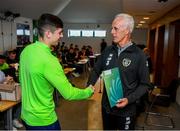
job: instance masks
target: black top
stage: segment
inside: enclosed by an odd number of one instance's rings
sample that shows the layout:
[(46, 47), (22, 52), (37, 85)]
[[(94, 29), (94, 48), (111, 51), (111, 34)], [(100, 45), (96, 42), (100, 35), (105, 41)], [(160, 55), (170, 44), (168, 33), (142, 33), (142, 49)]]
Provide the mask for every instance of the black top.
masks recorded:
[(145, 55), (136, 45), (132, 44), (132, 45), (128, 47), (123, 51), (121, 53), (118, 58), (118, 48), (116, 45), (112, 45), (106, 48), (101, 55), (97, 61), (92, 72), (88, 81), (88, 85), (92, 84), (93, 85), (94, 85), (102, 72), (102, 71), (114, 68), (115, 67), (119, 67), (121, 81), (122, 81), (123, 92), (124, 94), (124, 98), (127, 98), (129, 102), (127, 106), (123, 108), (119, 108), (115, 107), (111, 108), (110, 107), (105, 88), (104, 87), (102, 101), (102, 105), (106, 110), (106, 111), (117, 115), (124, 116), (130, 116), (135, 115), (136, 111), (136, 100), (137, 100), (148, 91), (148, 88), (150, 88), (149, 73), (148, 68), (146, 62), (146, 57)]

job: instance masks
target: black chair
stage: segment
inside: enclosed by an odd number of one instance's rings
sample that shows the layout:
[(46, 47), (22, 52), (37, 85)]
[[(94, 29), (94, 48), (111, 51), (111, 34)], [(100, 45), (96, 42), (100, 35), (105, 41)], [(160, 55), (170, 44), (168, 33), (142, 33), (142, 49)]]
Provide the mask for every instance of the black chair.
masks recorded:
[[(152, 109), (153, 107), (159, 105), (157, 106), (161, 106), (168, 107), (169, 106), (171, 102), (175, 102), (176, 95), (176, 91), (179, 85), (179, 79), (175, 79), (173, 80), (172, 80), (167, 88), (158, 87), (154, 87), (154, 88), (150, 93), (150, 98), (152, 98), (150, 103), (147, 109), (145, 117), (145, 121), (144, 121), (146, 125), (159, 126), (161, 127), (174, 128), (174, 123), (171, 115), (169, 114), (164, 114), (160, 112), (156, 112), (154, 111), (153, 113)], [(167, 118), (170, 122), (170, 123), (166, 125), (167, 124), (162, 124), (155, 122), (149, 122), (148, 119), (151, 115), (152, 116), (158, 118)]]

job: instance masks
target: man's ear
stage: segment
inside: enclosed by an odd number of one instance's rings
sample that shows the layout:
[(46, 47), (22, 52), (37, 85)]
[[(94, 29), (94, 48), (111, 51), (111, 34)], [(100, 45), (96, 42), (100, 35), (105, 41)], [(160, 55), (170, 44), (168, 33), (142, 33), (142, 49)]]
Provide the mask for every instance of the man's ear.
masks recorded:
[(127, 35), (130, 34), (130, 31), (128, 27), (125, 31), (126, 36)]
[(45, 37), (49, 39), (51, 37), (51, 33), (48, 29), (46, 32), (45, 30)]

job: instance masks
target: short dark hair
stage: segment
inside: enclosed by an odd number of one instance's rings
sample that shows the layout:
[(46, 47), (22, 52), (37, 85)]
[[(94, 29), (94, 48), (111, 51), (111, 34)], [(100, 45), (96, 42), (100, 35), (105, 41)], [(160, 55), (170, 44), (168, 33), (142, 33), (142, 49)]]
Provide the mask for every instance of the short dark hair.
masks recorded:
[(16, 51), (15, 50), (11, 50), (7, 52), (9, 53), (7, 54), (12, 54), (10, 53), (15, 54), (16, 54)]
[(43, 37), (44, 36), (44, 32), (47, 28), (48, 29), (52, 32), (54, 32), (56, 28), (63, 28), (63, 24), (62, 20), (58, 17), (54, 15), (50, 14), (42, 14), (38, 20), (37, 27), (38, 29), (38, 33), (40, 37)]

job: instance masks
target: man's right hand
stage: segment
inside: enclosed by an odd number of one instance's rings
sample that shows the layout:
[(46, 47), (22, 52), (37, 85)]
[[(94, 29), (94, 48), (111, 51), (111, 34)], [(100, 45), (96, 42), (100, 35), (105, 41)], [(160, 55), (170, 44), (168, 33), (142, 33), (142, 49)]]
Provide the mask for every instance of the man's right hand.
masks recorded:
[(89, 85), (88, 88), (92, 88), (91, 89), (93, 92), (94, 94), (95, 88), (95, 87), (91, 85)]

